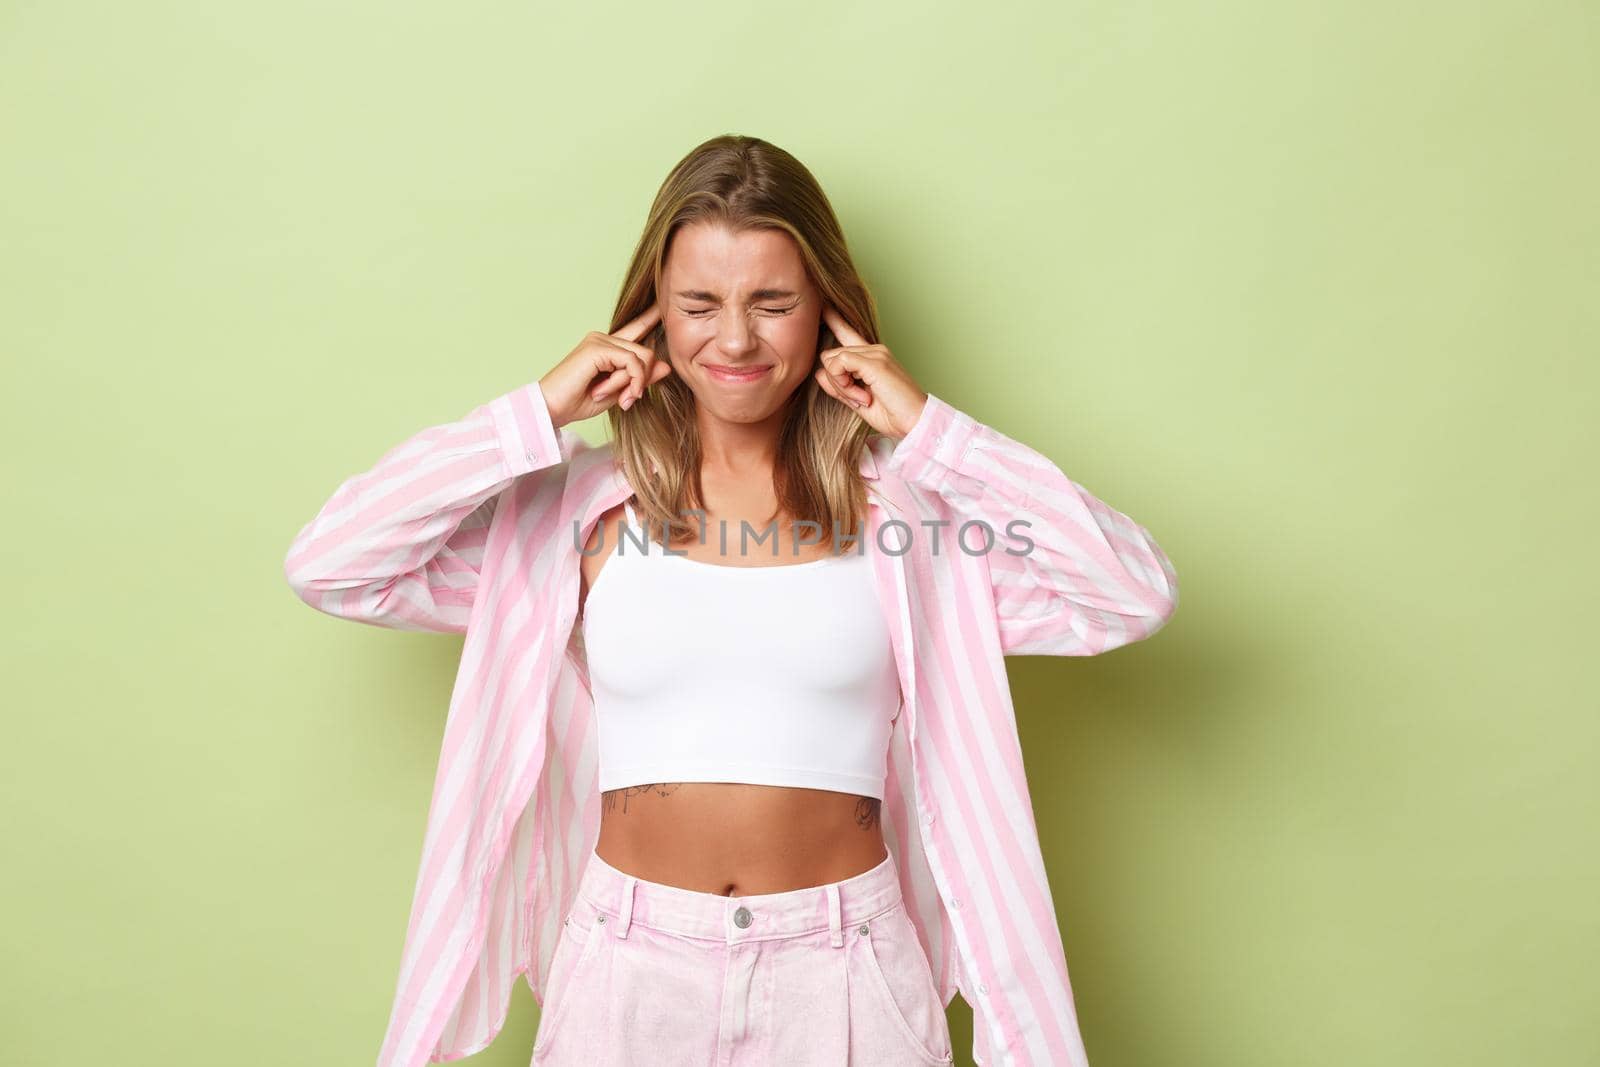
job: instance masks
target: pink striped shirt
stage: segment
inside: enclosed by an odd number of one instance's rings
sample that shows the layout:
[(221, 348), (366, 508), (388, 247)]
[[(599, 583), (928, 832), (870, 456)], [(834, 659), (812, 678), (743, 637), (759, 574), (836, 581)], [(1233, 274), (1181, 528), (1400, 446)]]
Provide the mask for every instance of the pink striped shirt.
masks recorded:
[[(463, 1058), (487, 1047), (503, 1026), (518, 973), (542, 1006), (555, 942), (600, 827), (596, 737), (581, 628), (574, 626), (580, 588), (579, 551), (600, 515), (632, 493), (607, 444), (592, 447), (569, 428), (556, 429), (535, 382), (394, 446), (370, 471), (350, 477), (296, 537), (284, 562), (288, 583), (304, 601), (324, 613), (381, 627), (465, 634), (439, 758), (392, 1011), (378, 1058), (379, 1067), (408, 1067)], [(905, 438), (871, 437), (858, 462), (869, 487), (868, 549), (889, 619), (904, 701), (891, 741), (882, 826), (900, 869), (904, 894), (945, 1004), (958, 992), (974, 1008), (974, 1061), (984, 1067), (1087, 1064), (1029, 794), (1003, 658), (1007, 655), (1095, 655), (1150, 636), (1173, 614), (1178, 599), (1175, 569), (1146, 529), (1091, 495), (1042, 456), (932, 395)], [(954, 544), (957, 527), (976, 518), (994, 530), (992, 551), (976, 526)]]

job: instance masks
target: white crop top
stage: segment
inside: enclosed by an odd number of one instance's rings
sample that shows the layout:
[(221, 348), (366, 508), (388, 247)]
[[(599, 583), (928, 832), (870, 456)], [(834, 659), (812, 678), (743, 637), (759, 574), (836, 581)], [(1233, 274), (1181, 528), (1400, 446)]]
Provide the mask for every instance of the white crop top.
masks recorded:
[(632, 532), (604, 545), (607, 558), (583, 605), (582, 629), (598, 728), (598, 783), (600, 791), (651, 782), (714, 781), (809, 787), (883, 798), (890, 735), (901, 701), (898, 673), (866, 543), (862, 550), (803, 562), (747, 566), (705, 562), (667, 553), (657, 540), (647, 542), (630, 503), (626, 515)]

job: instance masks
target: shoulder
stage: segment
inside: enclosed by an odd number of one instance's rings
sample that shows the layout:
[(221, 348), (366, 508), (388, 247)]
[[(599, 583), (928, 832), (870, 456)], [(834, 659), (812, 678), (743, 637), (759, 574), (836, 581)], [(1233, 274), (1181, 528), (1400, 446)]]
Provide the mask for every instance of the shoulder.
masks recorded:
[(614, 461), (614, 442), (607, 441), (597, 445), (590, 443), (568, 427), (562, 429), (562, 451), (568, 471), (568, 480), (593, 480), (593, 475), (610, 468)]
[(561, 496), (566, 499), (581, 497), (585, 492), (596, 493), (601, 489), (605, 473), (611, 468), (614, 457), (614, 443), (592, 444), (571, 427), (563, 427), (558, 430), (561, 461), (532, 474), (547, 485), (560, 487)]
[(525, 515), (531, 512), (552, 513), (580, 512), (606, 490), (613, 463), (613, 445), (609, 442), (594, 446), (570, 428), (563, 427), (558, 432), (561, 460), (514, 479), (500, 494), (500, 511)]
[(597, 446), (592, 445), (570, 425), (559, 427), (556, 432), (563, 458), (570, 459), (584, 452), (591, 451)]
[(895, 449), (896, 439), (880, 433), (872, 433), (865, 440), (860, 467), (862, 473), (870, 478), (876, 479), (884, 477), (886, 473), (885, 468)]

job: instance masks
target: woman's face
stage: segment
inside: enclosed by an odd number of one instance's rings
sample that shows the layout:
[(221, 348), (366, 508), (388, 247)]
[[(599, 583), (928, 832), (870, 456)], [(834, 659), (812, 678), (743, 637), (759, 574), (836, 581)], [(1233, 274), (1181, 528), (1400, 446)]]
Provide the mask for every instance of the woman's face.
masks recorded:
[(821, 320), (819, 295), (806, 272), (796, 243), (782, 230), (733, 231), (718, 223), (702, 222), (682, 225), (671, 240), (659, 298), (669, 357), (675, 372), (695, 395), (701, 416), (741, 423), (759, 422), (777, 413), (815, 366)]

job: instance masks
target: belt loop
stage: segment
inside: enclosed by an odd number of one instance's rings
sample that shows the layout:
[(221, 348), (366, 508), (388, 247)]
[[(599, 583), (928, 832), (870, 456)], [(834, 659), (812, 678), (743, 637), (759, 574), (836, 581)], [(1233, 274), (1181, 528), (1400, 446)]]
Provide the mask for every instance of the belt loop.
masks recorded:
[(619, 911), (616, 936), (620, 938), (625, 938), (630, 925), (634, 902), (635, 888), (638, 879), (634, 876), (628, 875), (625, 879)]
[(824, 887), (826, 892), (829, 916), (829, 925), (831, 945), (838, 947), (844, 945), (844, 939), (842, 929), (840, 900), (838, 887), (836, 883), (827, 883)]

